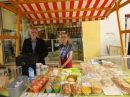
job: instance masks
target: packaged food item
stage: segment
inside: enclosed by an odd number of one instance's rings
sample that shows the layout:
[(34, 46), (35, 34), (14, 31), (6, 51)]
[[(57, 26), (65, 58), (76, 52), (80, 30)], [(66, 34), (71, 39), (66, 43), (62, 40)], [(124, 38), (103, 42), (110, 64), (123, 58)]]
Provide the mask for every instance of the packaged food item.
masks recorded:
[(86, 95), (90, 94), (92, 90), (91, 89), (91, 84), (87, 82), (83, 82), (85, 83), (81, 83), (81, 89), (82, 93)]
[(68, 82), (63, 82), (62, 87), (62, 94), (66, 95), (70, 95), (71, 94), (70, 83)]
[(100, 82), (94, 79), (89, 79), (88, 81), (91, 85), (92, 89), (92, 93), (95, 94), (99, 94), (103, 91), (102, 90)]
[(52, 85), (54, 83), (55, 79), (55, 77), (49, 77), (49, 81)]
[(47, 93), (51, 93), (52, 91), (51, 83), (47, 83), (46, 86), (46, 91)]
[(100, 81), (103, 86), (105, 87), (109, 87), (114, 85), (112, 81), (109, 79), (101, 79)]
[(28, 70), (29, 74), (29, 78), (31, 82), (35, 79), (34, 70), (33, 68), (29, 67)]
[(55, 82), (60, 82), (60, 76), (56, 76), (55, 78)]
[(36, 63), (36, 75), (40, 75), (40, 67), (41, 69), (40, 65), (42, 64)]
[(102, 79), (99, 81), (101, 82), (103, 91), (105, 95), (123, 95), (119, 88), (117, 88), (117, 86), (110, 80), (112, 79), (106, 78)]
[(92, 93), (96, 94), (100, 94), (102, 92), (102, 88), (98, 88), (92, 87)]
[(72, 94), (74, 95), (81, 94), (81, 89), (80, 85), (74, 82), (75, 83), (70, 83), (71, 91)]
[(119, 78), (115, 77), (111, 78), (112, 80), (117, 86), (118, 87), (124, 92), (122, 93), (129, 94), (130, 94), (130, 84), (129, 84), (125, 81)]
[(50, 74), (50, 76), (58, 76), (58, 75), (60, 72), (59, 73), (60, 69), (56, 68), (54, 68), (50, 71), (52, 71)]
[(46, 65), (41, 65), (41, 70), (40, 71), (41, 75), (45, 75), (48, 70), (49, 67)]
[(59, 93), (60, 91), (60, 84), (59, 83), (55, 83), (53, 87), (55, 93)]
[(66, 79), (68, 82), (76, 82), (77, 80), (77, 75), (68, 75)]
[(83, 94), (90, 94), (91, 92), (91, 88), (89, 87), (83, 86), (81, 89)]
[(42, 77), (39, 77), (32, 81), (31, 86), (33, 91), (36, 92), (40, 92), (41, 90), (45, 85), (48, 81), (48, 77), (46, 76)]

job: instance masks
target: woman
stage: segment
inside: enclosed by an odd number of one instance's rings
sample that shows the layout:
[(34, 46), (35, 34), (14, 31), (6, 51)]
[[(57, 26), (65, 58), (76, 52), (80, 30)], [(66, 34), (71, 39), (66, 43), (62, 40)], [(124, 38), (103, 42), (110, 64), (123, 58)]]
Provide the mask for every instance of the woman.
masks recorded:
[(72, 68), (72, 56), (74, 48), (73, 47), (69, 42), (68, 39), (69, 38), (67, 33), (62, 33), (61, 37), (62, 39), (62, 43), (63, 44), (59, 45), (59, 63), (61, 68)]

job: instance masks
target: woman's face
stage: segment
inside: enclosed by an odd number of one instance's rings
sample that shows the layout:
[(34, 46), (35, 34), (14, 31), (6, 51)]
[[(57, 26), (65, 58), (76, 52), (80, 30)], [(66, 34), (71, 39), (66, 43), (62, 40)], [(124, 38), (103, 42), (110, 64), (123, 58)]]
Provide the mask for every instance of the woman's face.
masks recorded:
[(61, 37), (63, 43), (66, 43), (68, 39), (68, 35), (66, 34), (62, 34)]

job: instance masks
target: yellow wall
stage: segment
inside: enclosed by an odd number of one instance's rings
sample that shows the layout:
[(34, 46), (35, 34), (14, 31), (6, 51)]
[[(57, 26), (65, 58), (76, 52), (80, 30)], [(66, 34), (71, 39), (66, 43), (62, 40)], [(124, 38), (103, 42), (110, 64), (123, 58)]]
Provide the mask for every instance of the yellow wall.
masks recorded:
[(2, 44), (0, 42), (0, 63), (3, 64), (3, 55), (2, 48)]
[(100, 21), (90, 21), (86, 22), (82, 22), (82, 29), (83, 35), (82, 33), (83, 46), (84, 58), (84, 62), (85, 60), (85, 59), (89, 58), (96, 57), (100, 56)]

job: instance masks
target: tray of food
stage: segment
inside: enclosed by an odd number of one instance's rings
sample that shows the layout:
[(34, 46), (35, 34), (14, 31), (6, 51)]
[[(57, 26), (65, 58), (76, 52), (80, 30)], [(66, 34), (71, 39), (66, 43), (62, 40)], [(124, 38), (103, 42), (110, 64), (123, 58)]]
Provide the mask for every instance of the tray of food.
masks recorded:
[(60, 76), (52, 77), (53, 76), (49, 77), (49, 79), (46, 85), (45, 90), (44, 92), (47, 93), (59, 93), (61, 89), (60, 80)]
[(101, 94), (102, 93), (102, 89), (100, 81), (99, 81), (95, 79), (88, 79), (88, 82), (91, 84), (92, 92), (90, 93), (95, 94)]
[(59, 93), (61, 88), (59, 83), (55, 83), (53, 86), (52, 84), (48, 82), (45, 87), (45, 89), (44, 93)]
[(82, 95), (98, 95), (102, 93), (102, 89), (100, 81), (99, 81), (95, 79), (92, 79), (84, 78), (82, 79), (81, 80), (81, 87)]
[(37, 93), (41, 91), (48, 81), (49, 77), (48, 79), (48, 76), (40, 76), (38, 77), (30, 83), (31, 84), (26, 86), (28, 86), (28, 90), (27, 88), (26, 92), (33, 92)]
[(130, 94), (130, 84), (129, 84), (125, 81), (122, 79), (115, 77), (111, 78), (111, 79), (114, 83), (123, 93), (124, 94)]
[(111, 80), (112, 79), (104, 79), (106, 78), (100, 80), (100, 83), (101, 81), (103, 91), (105, 95), (124, 95), (122, 93), (117, 87)]
[(49, 71), (48, 76), (54, 76), (54, 77), (59, 75), (60, 74), (60, 70), (62, 69), (59, 68), (50, 68), (50, 73)]
[(67, 77), (66, 75), (65, 81), (72, 82), (76, 82), (78, 77), (77, 75), (68, 75)]
[(110, 68), (109, 70), (112, 76), (114, 77), (115, 76), (121, 78), (128, 78), (129, 76), (127, 73), (122, 70), (118, 68)]

